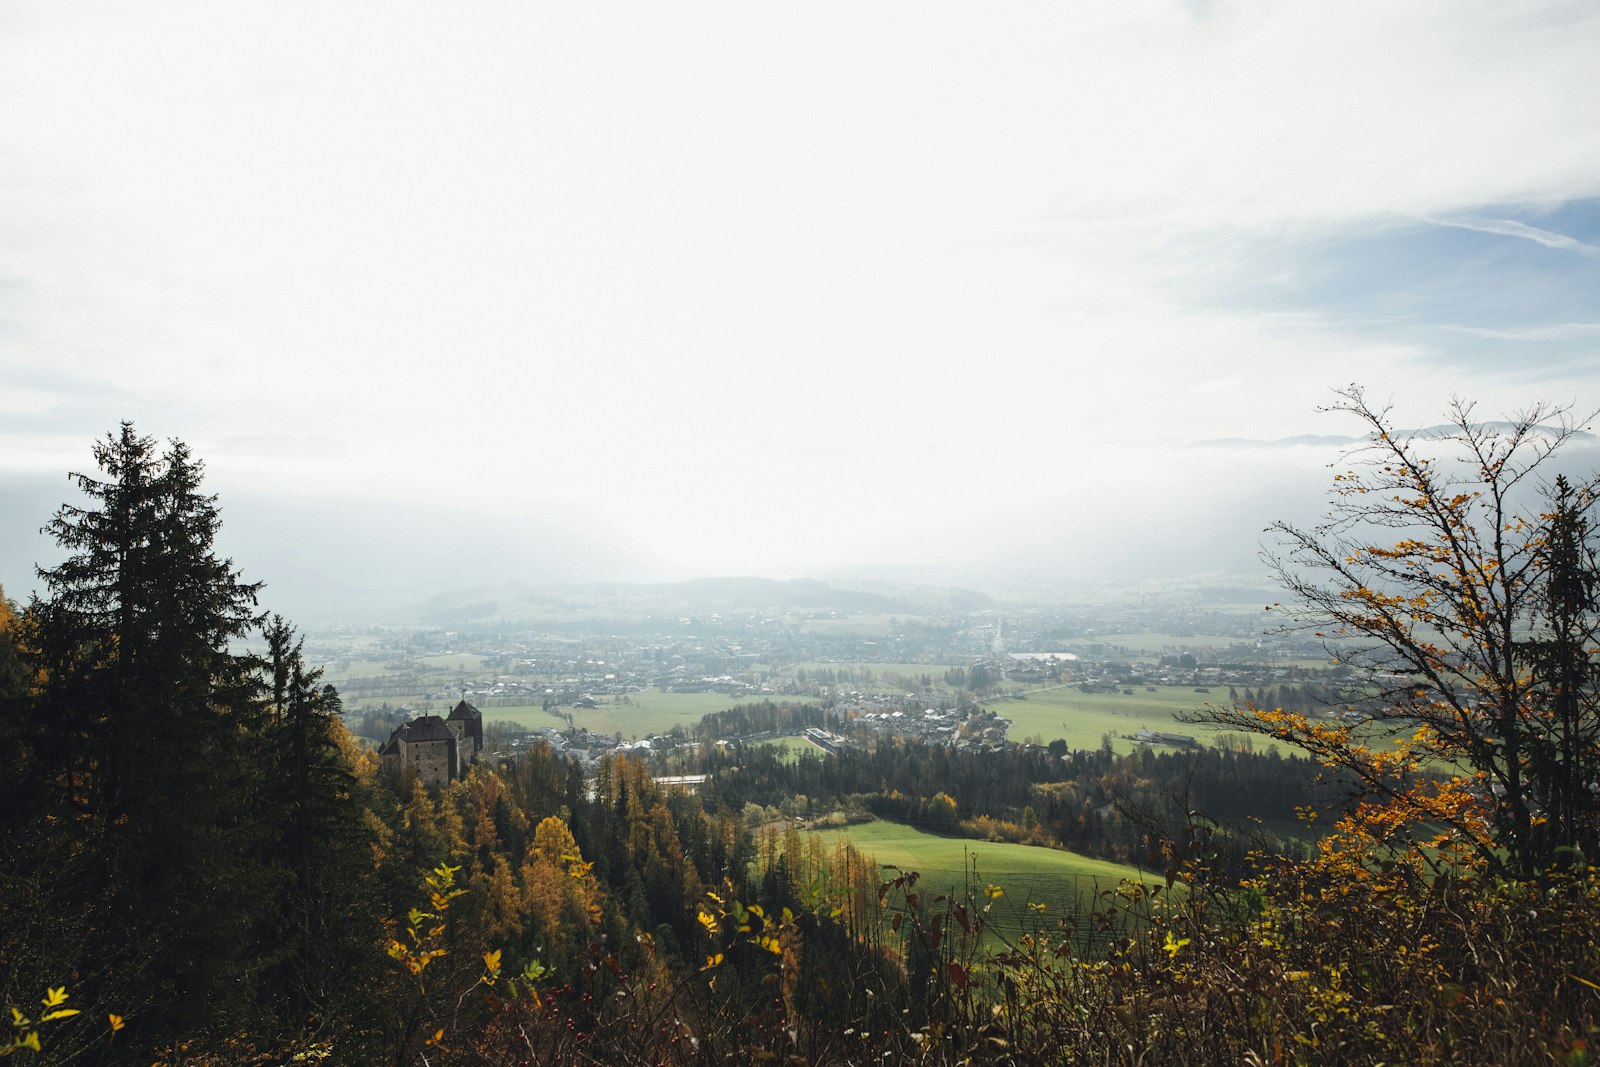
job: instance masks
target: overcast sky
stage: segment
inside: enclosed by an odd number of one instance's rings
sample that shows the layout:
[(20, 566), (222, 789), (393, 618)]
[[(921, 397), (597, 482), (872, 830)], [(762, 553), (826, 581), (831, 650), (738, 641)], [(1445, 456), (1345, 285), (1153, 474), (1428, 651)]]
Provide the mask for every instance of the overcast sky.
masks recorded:
[[(1021, 570), (1227, 565), (1249, 560), (1261, 526), (1325, 487), (1327, 449), (1241, 444), (1357, 429), (1314, 410), (1350, 381), (1394, 400), (1401, 423), (1435, 423), (1453, 392), (1498, 415), (1539, 399), (1600, 406), (1600, 9), (1593, 2), (1488, 2), (726, 3), (77, 3), (0, 1), (0, 490), (44, 483), (58, 502), (95, 440), (127, 418), (151, 436), (183, 438), (205, 462), (247, 573), (259, 578), (340, 540), (304, 528), (317, 510), (421, 561), (452, 553), (451, 528), (496, 529), (500, 552), (538, 551), (509, 532), (557, 527), (605, 545), (605, 555), (549, 548), (544, 568), (483, 559), (504, 575), (594, 577), (827, 574), (852, 565), (1015, 561)], [(0, 585), (25, 594), (42, 514), (18, 502), (0, 530)]]

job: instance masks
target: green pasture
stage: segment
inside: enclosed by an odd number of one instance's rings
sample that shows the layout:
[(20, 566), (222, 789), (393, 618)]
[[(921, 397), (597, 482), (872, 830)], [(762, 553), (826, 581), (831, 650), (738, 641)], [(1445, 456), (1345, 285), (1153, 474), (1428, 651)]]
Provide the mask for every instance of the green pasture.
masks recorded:
[[(600, 698), (601, 704), (592, 710), (561, 705), (553, 716), (536, 705), (501, 707), (479, 705), (485, 719), (515, 722), (529, 729), (565, 725), (562, 715), (571, 714), (573, 725), (598, 733), (632, 739), (670, 732), (675, 725), (691, 731), (707, 713), (725, 710), (739, 704), (774, 698), (737, 698), (718, 693), (664, 693), (652, 688), (623, 697)], [(808, 702), (802, 698), (781, 698), (797, 703)]]
[[(992, 900), (991, 921), (1003, 932), (1011, 933), (1053, 923), (1056, 917), (1094, 907), (1095, 892), (1113, 889), (1126, 880), (1139, 881), (1147, 876), (1135, 867), (1054, 849), (935, 835), (907, 825), (879, 820), (839, 829), (815, 831), (829, 847), (842, 836), (881, 865), (919, 873), (917, 887), (927, 900), (941, 894), (959, 895), (971, 884), (982, 902), (988, 886), (999, 886), (1004, 894)], [(1044, 904), (1042, 913), (1028, 906)]]
[(574, 726), (585, 728), (595, 732), (620, 736), (629, 740), (669, 732), (677, 725), (690, 731), (706, 713), (730, 708), (736, 701), (724, 694), (709, 693), (697, 694), (661, 693), (652, 689), (629, 695), (629, 704), (621, 704), (616, 697), (594, 709), (563, 707), (558, 711), (571, 714)]
[(338, 662), (327, 662), (320, 665), (323, 672), (323, 681), (337, 685), (351, 678), (382, 678), (394, 673), (390, 666), (394, 661), (392, 657), (388, 660), (361, 660)]
[(752, 743), (758, 746), (784, 749), (782, 760), (786, 763), (795, 763), (802, 754), (808, 752), (819, 755), (826, 754), (824, 750), (803, 737), (793, 736), (784, 736), (765, 739)]
[(699, 719), (697, 715), (686, 721), (682, 714), (670, 709), (651, 709), (621, 705), (603, 705), (595, 709), (560, 707), (553, 714), (539, 706), (481, 707), (484, 720), (513, 722), (530, 730), (545, 727), (566, 728), (565, 714), (571, 713), (573, 726), (612, 736), (620, 735), (625, 741), (669, 732), (675, 725), (684, 725), (686, 729)]
[(1225, 727), (1180, 722), (1179, 715), (1197, 710), (1209, 702), (1227, 706), (1227, 686), (1213, 687), (1210, 693), (1195, 692), (1193, 687), (1158, 686), (1153, 693), (1140, 685), (1131, 687), (1134, 693), (1085, 693), (1072, 686), (1042, 688), (1027, 691), (1025, 700), (986, 700), (984, 707), (1012, 721), (1007, 738), (1019, 742), (1035, 736), (1047, 742), (1063, 738), (1072, 749), (1098, 749), (1103, 734), (1111, 733), (1113, 746), (1119, 752), (1131, 751), (1135, 743), (1122, 739), (1146, 727), (1155, 731), (1187, 734), (1209, 744), (1218, 733), (1229, 732)]
[(727, 710), (738, 705), (752, 705), (766, 702), (795, 704), (815, 704), (816, 698), (769, 695), (732, 696), (716, 692), (688, 693), (663, 692), (653, 687), (640, 692), (627, 695), (632, 708), (660, 712), (670, 712), (679, 716), (686, 729), (692, 727), (706, 714)]
[[(624, 712), (630, 709), (677, 716), (686, 728), (695, 724), (706, 714), (729, 709), (737, 704), (758, 702), (761, 698), (740, 698), (717, 692), (663, 692), (653, 687), (627, 696), (628, 705), (619, 705), (620, 697), (597, 697), (602, 703), (602, 708), (617, 707)], [(564, 709), (579, 714), (578, 709)]]
[[(796, 678), (799, 671), (805, 671), (809, 681), (815, 682), (819, 672), (832, 671), (842, 680), (838, 683), (867, 693), (903, 693), (903, 685), (891, 685), (887, 676), (897, 674), (916, 681), (924, 674), (929, 675), (936, 689), (944, 689), (944, 674), (952, 665), (916, 663), (852, 662), (812, 662), (798, 663), (773, 672), (776, 677)], [(865, 672), (871, 672), (871, 681), (861, 681)], [(850, 672), (854, 680), (844, 681), (845, 672)]]

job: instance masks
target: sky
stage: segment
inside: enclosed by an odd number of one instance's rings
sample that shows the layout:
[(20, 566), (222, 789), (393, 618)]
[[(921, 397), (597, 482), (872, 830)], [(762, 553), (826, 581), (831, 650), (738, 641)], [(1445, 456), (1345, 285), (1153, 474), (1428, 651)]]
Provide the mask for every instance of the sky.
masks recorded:
[(883, 567), (977, 584), (1252, 569), (1263, 526), (1317, 507), (1338, 449), (1287, 440), (1360, 429), (1319, 409), (1350, 382), (1392, 402), (1400, 425), (1436, 423), (1455, 394), (1498, 416), (1540, 400), (1600, 408), (1600, 7), (1583, 2), (1261, 2), (640, 4), (275, 2), (3, 0), (0, 25), (0, 586), (23, 597), (54, 549), (37, 534), (100, 438), (126, 419), (149, 436), (183, 439), (204, 461), (236, 563), (314, 610), (318, 588), (381, 584), (420, 595), (471, 581), (826, 576)]

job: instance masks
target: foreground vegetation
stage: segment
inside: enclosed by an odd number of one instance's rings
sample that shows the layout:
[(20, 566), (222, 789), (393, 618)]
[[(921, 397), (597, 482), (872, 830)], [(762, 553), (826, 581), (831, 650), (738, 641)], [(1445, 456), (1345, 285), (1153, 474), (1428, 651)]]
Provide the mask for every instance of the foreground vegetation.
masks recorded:
[[(824, 757), (759, 746), (702, 747), (703, 794), (663, 787), (637, 761), (608, 755), (591, 776), (542, 745), (434, 790), (387, 777), (341, 726), (339, 694), (307, 664), (292, 626), (258, 609), (259, 590), (212, 550), (220, 515), (181, 443), (162, 451), (127, 426), (96, 448), (98, 470), (50, 525), (68, 558), (42, 574), (47, 593), (21, 609), (0, 601), (0, 812), (0, 988), (14, 1027), (0, 1054), (80, 1063), (501, 1065), (749, 1063), (1586, 1063), (1600, 1020), (1600, 878), (1595, 872), (1596, 685), (1590, 675), (1596, 584), (1587, 519), (1593, 488), (1556, 485), (1548, 510), (1512, 527), (1522, 539), (1475, 572), (1460, 567), (1492, 550), (1460, 533), (1479, 518), (1471, 495), (1442, 494), (1428, 464), (1382, 468), (1375, 483), (1424, 520), (1421, 534), (1337, 557), (1392, 568), (1383, 591), (1357, 584), (1320, 604), (1344, 626), (1393, 639), (1373, 668), (1404, 683), (1361, 729), (1280, 709), (1219, 708), (1229, 730), (1263, 732), (1318, 756), (1350, 793), (1316, 843), (1296, 854), (1219, 819), (1258, 802), (1292, 805), (1316, 774), (1284, 753), (1016, 749), (972, 755), (901, 739)], [(1479, 670), (1434, 643), (1450, 609), (1462, 611), (1457, 637), (1499, 610), (1506, 641)], [(1517, 473), (1522, 437), (1485, 437), (1462, 420), (1486, 480)], [(798, 831), (798, 817), (868, 811), (897, 818), (831, 836)], [(1060, 850), (1068, 840), (1147, 870), (1141, 878)], [(774, 706), (725, 715), (801, 719), (811, 710)], [(246, 635), (264, 642), (260, 655), (236, 650)]]

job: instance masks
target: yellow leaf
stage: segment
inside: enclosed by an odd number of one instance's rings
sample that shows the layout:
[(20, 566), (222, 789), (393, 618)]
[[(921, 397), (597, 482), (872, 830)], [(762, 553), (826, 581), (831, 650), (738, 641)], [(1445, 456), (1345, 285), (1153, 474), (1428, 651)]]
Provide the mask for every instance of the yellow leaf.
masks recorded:
[(117, 1032), (124, 1028), (125, 1024), (121, 1016), (114, 1014), (108, 1014), (110, 1026), (113, 1033)]
[(69, 999), (64, 986), (59, 988), (48, 989), (47, 996), (41, 1001), (45, 1007), (55, 1007)]

